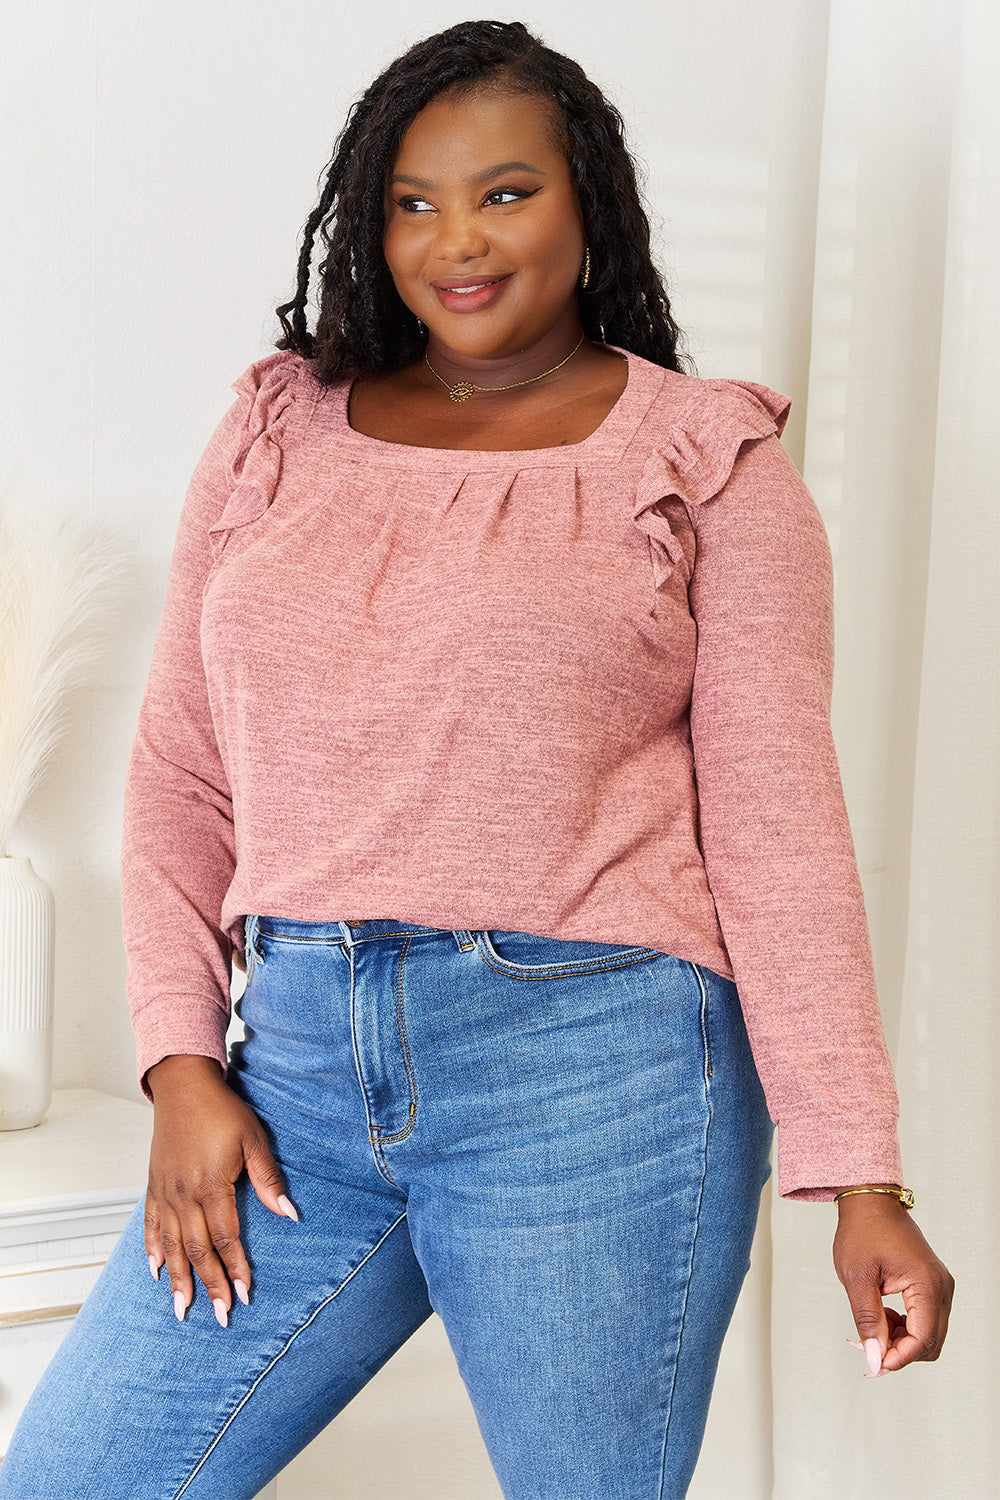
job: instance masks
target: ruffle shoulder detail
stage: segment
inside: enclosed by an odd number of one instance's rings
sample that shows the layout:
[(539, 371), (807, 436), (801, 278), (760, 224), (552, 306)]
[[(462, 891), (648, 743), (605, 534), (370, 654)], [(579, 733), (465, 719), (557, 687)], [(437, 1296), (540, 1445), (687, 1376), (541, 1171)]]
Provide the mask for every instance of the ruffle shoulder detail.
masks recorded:
[(677, 422), (671, 424), (643, 467), (636, 493), (632, 520), (650, 538), (655, 588), (660, 589), (684, 555), (667, 517), (658, 507), (663, 500), (676, 499), (689, 506), (699, 506), (715, 497), (726, 485), (743, 444), (783, 432), (791, 405), (790, 399), (762, 385), (747, 381), (721, 379), (698, 381), (699, 393)]
[(258, 520), (266, 511), (274, 496), (281, 470), (282, 437), (294, 405), (296, 388), (303, 358), (292, 351), (277, 351), (254, 362), (231, 386), (243, 400), (241, 406), (243, 422), (238, 445), (230, 464), (231, 491), (223, 512), (208, 532), (213, 552), (218, 559), (230, 533), (235, 529)]

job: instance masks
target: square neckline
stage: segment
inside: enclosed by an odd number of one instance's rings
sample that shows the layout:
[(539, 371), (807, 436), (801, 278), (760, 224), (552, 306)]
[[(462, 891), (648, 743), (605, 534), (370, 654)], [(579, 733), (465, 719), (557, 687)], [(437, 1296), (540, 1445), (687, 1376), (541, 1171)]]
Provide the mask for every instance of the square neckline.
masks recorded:
[(618, 346), (603, 344), (599, 346), (624, 357), (627, 364), (626, 383), (620, 395), (593, 432), (577, 443), (517, 449), (444, 448), (402, 443), (370, 436), (352, 427), (349, 420), (349, 402), (354, 380), (342, 382), (334, 414), (341, 438), (350, 450), (369, 461), (385, 462), (398, 467), (533, 467), (621, 455), (661, 386), (667, 371)]

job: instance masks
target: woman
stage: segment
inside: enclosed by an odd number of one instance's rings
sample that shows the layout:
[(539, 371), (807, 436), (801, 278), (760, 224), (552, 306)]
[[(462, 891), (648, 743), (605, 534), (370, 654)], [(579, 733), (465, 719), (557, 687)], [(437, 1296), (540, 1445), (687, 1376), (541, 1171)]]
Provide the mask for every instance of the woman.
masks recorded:
[[(0, 1480), (0, 1496), (250, 1497), (334, 1416), (433, 1309), (441, 1314), (505, 1496), (568, 1500), (683, 1496), (696, 1462), (721, 1343), (745, 1274), (776, 1121), (781, 1194), (839, 1204), (834, 1256), (873, 1375), (938, 1356), (953, 1282), (910, 1218), (895, 1137), (896, 1098), (875, 997), (864, 910), (830, 732), (830, 554), (816, 508), (778, 442), (790, 403), (762, 385), (686, 375), (617, 114), (576, 66), (515, 25), (476, 21), (421, 42), (384, 72), (350, 114), (308, 229), (277, 352), (250, 365), (190, 484), (129, 772), (123, 857), (124, 928), (142, 1087), (156, 1108), (148, 1192), (20, 1423)], [(244, 1039), (226, 1054), (230, 958), (245, 966)], [(317, 229), (327, 244), (317, 333), (305, 326), (310, 256)], [(906, 1320), (880, 1298), (901, 1291)]]

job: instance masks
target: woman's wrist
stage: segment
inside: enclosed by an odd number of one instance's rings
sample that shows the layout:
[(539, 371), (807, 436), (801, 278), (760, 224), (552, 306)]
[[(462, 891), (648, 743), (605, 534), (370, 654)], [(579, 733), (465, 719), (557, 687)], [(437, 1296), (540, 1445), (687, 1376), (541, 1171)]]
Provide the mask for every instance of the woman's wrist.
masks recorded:
[(839, 1213), (870, 1211), (889, 1206), (900, 1210), (904, 1207), (897, 1195), (903, 1191), (901, 1184), (886, 1182), (860, 1184), (850, 1184), (834, 1189), (834, 1195), (843, 1194), (836, 1203)]
[(833, 1188), (834, 1193), (858, 1192), (863, 1190), (884, 1189), (901, 1190), (902, 1184), (890, 1182), (874, 1182), (852, 1183)]
[(146, 1081), (154, 1100), (174, 1091), (186, 1090), (205, 1082), (220, 1082), (224, 1076), (217, 1059), (205, 1055), (183, 1054), (173, 1054), (162, 1059), (146, 1071)]

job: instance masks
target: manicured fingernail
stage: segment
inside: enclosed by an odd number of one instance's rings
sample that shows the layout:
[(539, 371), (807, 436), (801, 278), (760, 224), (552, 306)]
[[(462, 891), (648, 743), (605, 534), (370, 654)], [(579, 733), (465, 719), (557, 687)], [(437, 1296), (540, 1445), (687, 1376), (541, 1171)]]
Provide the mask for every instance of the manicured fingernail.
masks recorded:
[(213, 1299), (213, 1306), (216, 1318), (220, 1326), (224, 1328), (228, 1326), (228, 1315), (226, 1307), (224, 1303), (221, 1299)]
[(242, 1280), (236, 1279), (233, 1284), (238, 1297), (243, 1305), (248, 1305), (249, 1301), (249, 1295), (248, 1288)]
[(278, 1205), (281, 1210), (282, 1214), (298, 1223), (298, 1216), (297, 1212), (287, 1196), (282, 1195), (277, 1198)]
[(154, 1280), (158, 1281), (159, 1277), (159, 1267), (153, 1255), (149, 1254), (148, 1258), (151, 1272)]
[(847, 1341), (850, 1347), (852, 1347), (862, 1352), (865, 1352), (863, 1344), (859, 1341), (852, 1340), (848, 1339)]
[(882, 1353), (879, 1341), (874, 1338), (864, 1339), (864, 1349), (872, 1376), (879, 1375), (882, 1361)]
[(186, 1303), (182, 1292), (176, 1291), (173, 1298), (175, 1314), (178, 1320), (183, 1321), (186, 1309)]

